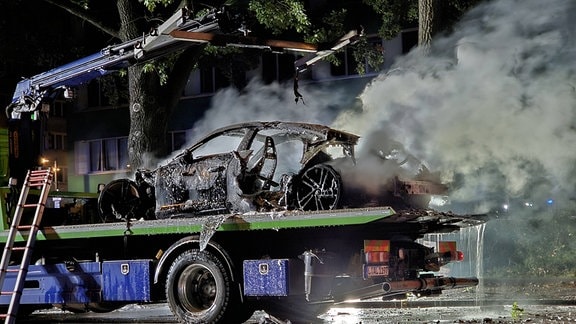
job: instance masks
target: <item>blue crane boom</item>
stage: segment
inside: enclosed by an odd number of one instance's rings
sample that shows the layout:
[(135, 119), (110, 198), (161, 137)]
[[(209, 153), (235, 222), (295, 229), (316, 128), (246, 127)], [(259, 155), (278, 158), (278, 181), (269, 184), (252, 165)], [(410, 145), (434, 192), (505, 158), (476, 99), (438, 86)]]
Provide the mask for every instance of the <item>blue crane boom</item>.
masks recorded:
[[(119, 45), (109, 46), (94, 54), (23, 80), (18, 83), (7, 111), (9, 118), (19, 119), (22, 112), (34, 112), (39, 110), (39, 106), (44, 98), (53, 98), (63, 90), (77, 86), (99, 77), (135, 64), (151, 60), (158, 57), (195, 44), (206, 43), (212, 43), (218, 46), (232, 46), (258, 48), (279, 51), (291, 51), (310, 54), (295, 61), (296, 73), (302, 72), (315, 63), (345, 46), (354, 42), (361, 36), (361, 32), (352, 30), (335, 43), (323, 48), (312, 44), (277, 40), (263, 40), (247, 36), (216, 34), (210, 33), (221, 29), (219, 24), (227, 19), (223, 9), (219, 11), (214, 10), (201, 17), (193, 19), (189, 18), (190, 12), (182, 8), (161, 25), (145, 36), (125, 42)], [(224, 22), (229, 25), (228, 21)]]
[(19, 119), (22, 112), (33, 112), (39, 109), (39, 105), (43, 99), (53, 97), (65, 88), (74, 87), (104, 75), (138, 63), (147, 61), (184, 47), (190, 44), (170, 36), (170, 32), (175, 30), (184, 31), (207, 32), (216, 31), (219, 27), (218, 22), (221, 17), (220, 12), (213, 11), (199, 18), (192, 19), (188, 17), (189, 13), (185, 8), (176, 13), (148, 35), (116, 45), (107, 47), (96, 53), (23, 80), (17, 84), (8, 112), (11, 118)]

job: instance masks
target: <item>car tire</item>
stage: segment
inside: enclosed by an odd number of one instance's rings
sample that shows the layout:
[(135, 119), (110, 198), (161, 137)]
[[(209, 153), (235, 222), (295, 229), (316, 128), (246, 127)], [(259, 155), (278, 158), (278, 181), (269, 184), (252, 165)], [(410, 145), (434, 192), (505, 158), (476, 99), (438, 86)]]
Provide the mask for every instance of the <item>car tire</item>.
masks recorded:
[(102, 189), (98, 198), (98, 210), (101, 222), (105, 223), (122, 221), (128, 218), (139, 217), (135, 214), (139, 211), (141, 202), (137, 186), (133, 181), (126, 179), (118, 179), (110, 182)]

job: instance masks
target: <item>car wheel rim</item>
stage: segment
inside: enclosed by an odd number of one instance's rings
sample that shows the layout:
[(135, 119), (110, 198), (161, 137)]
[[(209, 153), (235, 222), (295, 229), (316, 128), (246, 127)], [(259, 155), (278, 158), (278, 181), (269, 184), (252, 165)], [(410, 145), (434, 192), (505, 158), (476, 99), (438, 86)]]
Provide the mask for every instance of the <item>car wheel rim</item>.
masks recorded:
[(301, 186), (297, 192), (297, 199), (300, 209), (307, 210), (329, 210), (335, 208), (340, 197), (340, 186), (341, 182), (339, 176), (331, 167), (320, 165), (308, 169), (303, 175), (301, 181)]

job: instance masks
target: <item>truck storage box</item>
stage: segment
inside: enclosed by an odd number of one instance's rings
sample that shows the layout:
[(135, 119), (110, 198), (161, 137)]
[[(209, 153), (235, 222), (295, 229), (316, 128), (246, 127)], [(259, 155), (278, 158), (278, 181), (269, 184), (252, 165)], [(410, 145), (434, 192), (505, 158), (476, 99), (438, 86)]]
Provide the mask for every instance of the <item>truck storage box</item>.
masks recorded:
[(102, 265), (102, 297), (104, 301), (151, 301), (151, 288), (149, 283), (151, 282), (151, 260), (125, 260), (121, 261), (105, 261)]
[(288, 296), (289, 293), (290, 259), (263, 259), (261, 260), (246, 260), (243, 262), (244, 280), (244, 294), (247, 296)]

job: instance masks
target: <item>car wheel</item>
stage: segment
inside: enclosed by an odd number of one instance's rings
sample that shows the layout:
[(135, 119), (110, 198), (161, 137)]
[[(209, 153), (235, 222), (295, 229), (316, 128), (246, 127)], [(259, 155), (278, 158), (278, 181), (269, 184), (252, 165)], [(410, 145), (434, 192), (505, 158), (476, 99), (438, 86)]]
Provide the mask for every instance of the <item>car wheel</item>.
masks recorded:
[(125, 220), (128, 218), (138, 216), (134, 215), (140, 206), (140, 199), (137, 187), (135, 183), (127, 179), (118, 179), (107, 184), (101, 192), (98, 198), (98, 209), (100, 218), (102, 222), (113, 222)]
[(166, 295), (170, 309), (181, 323), (210, 323), (224, 321), (232, 312), (232, 306), (230, 302), (231, 294), (231, 283), (229, 275), (221, 261), (209, 252), (196, 250), (187, 250), (176, 258), (169, 269), (166, 285)]
[(320, 164), (307, 169), (301, 176), (298, 182), (296, 190), (296, 202), (299, 209), (304, 210), (330, 210), (336, 208), (340, 199), (342, 187), (342, 181), (340, 176), (331, 166)]

